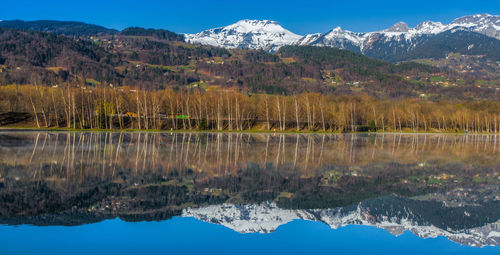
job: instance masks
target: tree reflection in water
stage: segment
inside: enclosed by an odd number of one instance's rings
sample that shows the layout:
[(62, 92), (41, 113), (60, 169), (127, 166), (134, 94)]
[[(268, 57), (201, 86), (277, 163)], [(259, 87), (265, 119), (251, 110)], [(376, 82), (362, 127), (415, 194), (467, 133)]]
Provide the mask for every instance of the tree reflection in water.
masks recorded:
[[(444, 222), (442, 227), (460, 229), (480, 227), (500, 219), (500, 164), (500, 135), (389, 134), (261, 134), (231, 133), (77, 132), (5, 132), (0, 132), (0, 217), (2, 222), (13, 224), (27, 223), (41, 225), (72, 225), (98, 221), (108, 218), (119, 217), (128, 220), (158, 220), (181, 214), (183, 209), (225, 204), (248, 204), (271, 203), (281, 209), (347, 208), (361, 202), (365, 203), (386, 197), (396, 197), (435, 212), (432, 216), (426, 215), (425, 222)], [(448, 218), (455, 213), (468, 214), (461, 210), (473, 211), (476, 216), (457, 222)]]

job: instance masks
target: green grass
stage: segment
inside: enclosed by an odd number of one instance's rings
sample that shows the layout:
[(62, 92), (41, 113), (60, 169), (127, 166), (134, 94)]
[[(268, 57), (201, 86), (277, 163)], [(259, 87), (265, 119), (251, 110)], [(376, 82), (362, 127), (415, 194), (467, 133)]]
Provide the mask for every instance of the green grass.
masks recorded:
[(420, 80), (410, 80), (408, 81), (414, 84), (421, 85), (427, 85), (427, 82)]
[(447, 81), (447, 78), (443, 76), (434, 76), (430, 78), (431, 82), (441, 82), (439, 81), (443, 82)]
[(188, 85), (190, 87), (194, 87), (199, 86), (197, 87), (204, 89), (202, 90), (206, 90), (208, 88), (208, 84), (204, 82), (200, 81), (201, 82), (194, 82)]
[(475, 83), (477, 85), (488, 85), (489, 83), (489, 81), (481, 80), (476, 80)]
[(446, 181), (446, 179), (430, 178), (429, 178), (428, 182), (427, 180), (428, 184), (436, 184), (440, 185), (445, 183)]

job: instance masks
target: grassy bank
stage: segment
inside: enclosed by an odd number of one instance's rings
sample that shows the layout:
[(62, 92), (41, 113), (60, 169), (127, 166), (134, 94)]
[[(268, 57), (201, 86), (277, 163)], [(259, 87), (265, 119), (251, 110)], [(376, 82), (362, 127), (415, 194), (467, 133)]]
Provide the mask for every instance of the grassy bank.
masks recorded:
[(40, 131), (63, 132), (121, 132), (128, 133), (139, 132), (162, 133), (256, 133), (279, 134), (454, 134), (461, 135), (470, 134), (493, 135), (497, 135), (500, 133), (474, 132), (462, 132), (440, 131), (416, 131), (412, 130), (394, 131), (390, 130), (386, 131), (364, 131), (348, 132), (328, 131), (319, 130), (315, 131), (303, 130), (298, 131), (296, 130), (259, 130), (255, 129), (247, 130), (210, 130), (188, 129), (167, 130), (161, 129), (79, 129), (56, 127), (44, 128), (40, 128), (25, 126), (16, 126), (14, 127), (0, 127), (0, 131)]

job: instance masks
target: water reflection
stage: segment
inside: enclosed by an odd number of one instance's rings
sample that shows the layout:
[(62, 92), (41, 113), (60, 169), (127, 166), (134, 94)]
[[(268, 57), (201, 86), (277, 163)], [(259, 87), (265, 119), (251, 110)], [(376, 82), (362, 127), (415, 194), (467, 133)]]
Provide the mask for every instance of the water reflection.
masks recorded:
[(124, 170), (132, 170), (136, 173), (162, 171), (167, 172), (174, 169), (178, 171), (194, 170), (212, 175), (218, 175), (236, 172), (247, 167), (250, 162), (263, 168), (310, 173), (333, 166), (349, 166), (353, 168), (391, 162), (424, 165), (428, 162), (491, 165), (498, 165), (500, 161), (500, 135), (415, 135), (395, 134), (367, 135), (326, 135), (214, 133), (201, 134), (191, 133), (81, 133), (77, 132), (67, 133), (58, 132), (18, 133), (2, 132), (0, 136), (1, 162), (6, 165), (22, 164), (28, 166), (36, 178), (41, 166), (57, 169), (63, 168), (71, 175), (76, 169), (84, 174), (100, 173), (96, 177), (113, 176), (117, 169)]
[[(426, 201), (416, 201), (393, 196), (390, 196), (366, 201), (351, 206), (329, 209), (306, 209), (292, 210), (279, 208), (273, 201), (259, 204), (241, 205), (227, 204), (215, 205), (199, 208), (188, 208), (182, 211), (182, 217), (191, 217), (208, 222), (222, 225), (241, 233), (273, 233), (277, 228), (294, 220), (305, 220), (323, 222), (334, 230), (348, 225), (358, 225), (371, 226), (384, 229), (396, 236), (402, 235), (405, 231), (409, 231), (422, 238), (434, 238), (442, 235), (455, 242), (474, 247), (495, 246), (500, 245), (500, 220), (495, 222), (466, 228), (454, 229), (449, 227), (459, 221), (466, 225), (470, 214), (482, 214), (472, 207), (464, 208), (447, 208), (438, 204)], [(451, 217), (439, 217), (443, 213), (448, 213)]]
[[(225, 133), (174, 133), (10, 132), (0, 132), (0, 222), (12, 224), (59, 225), (77, 225), (117, 217), (131, 221), (168, 219), (175, 215), (193, 216), (206, 221), (226, 224), (222, 219), (238, 222), (236, 230), (260, 219), (263, 224), (255, 227), (254, 232), (268, 232), (290, 219), (306, 219), (325, 222), (331, 226), (350, 224), (374, 225), (385, 228), (395, 234), (407, 229), (423, 237), (438, 235), (469, 245), (499, 245), (498, 221), (500, 217), (500, 135), (456, 135), (392, 134), (351, 135), (346, 134), (263, 134)], [(265, 218), (270, 213), (276, 216), (272, 219)]]

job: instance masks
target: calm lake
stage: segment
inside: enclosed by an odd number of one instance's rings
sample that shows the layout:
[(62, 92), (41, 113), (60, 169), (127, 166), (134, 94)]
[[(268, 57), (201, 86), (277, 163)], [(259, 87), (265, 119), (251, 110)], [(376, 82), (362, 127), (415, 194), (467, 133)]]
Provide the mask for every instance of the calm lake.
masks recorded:
[(270, 134), (218, 133), (149, 133), (0, 131), (0, 254), (281, 254), (500, 254), (500, 135), (388, 134)]

